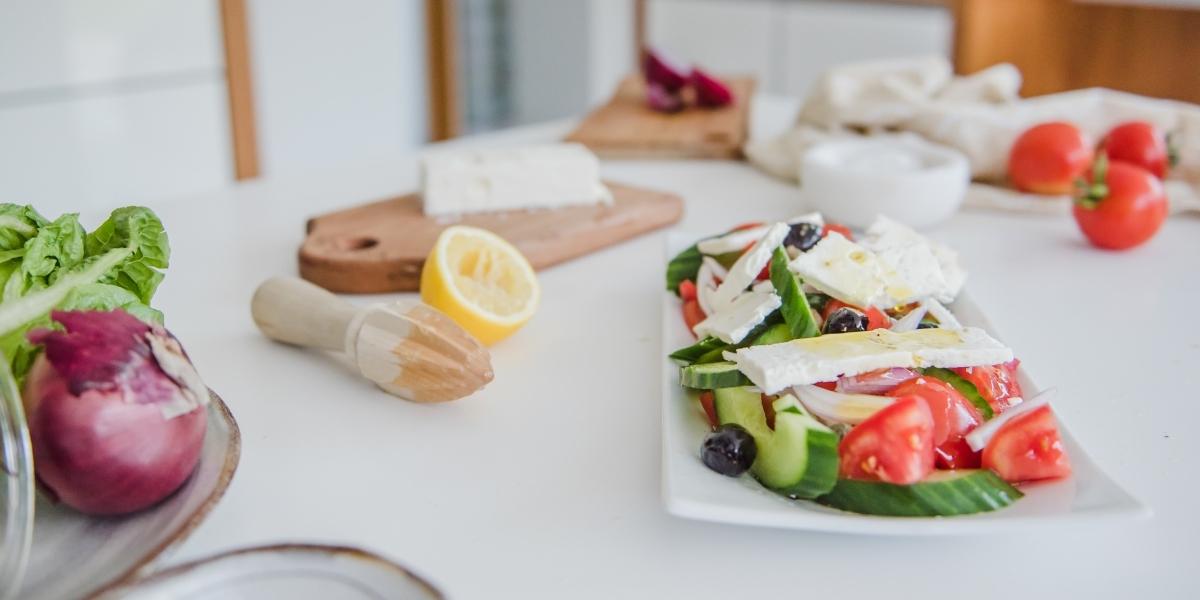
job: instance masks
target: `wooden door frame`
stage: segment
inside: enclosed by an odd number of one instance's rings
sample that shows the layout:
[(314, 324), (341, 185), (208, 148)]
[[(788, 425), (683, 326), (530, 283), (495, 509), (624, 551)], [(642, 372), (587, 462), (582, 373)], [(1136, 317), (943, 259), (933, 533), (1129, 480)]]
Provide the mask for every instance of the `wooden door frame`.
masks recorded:
[(462, 105), (460, 101), (458, 58), (458, 8), (456, 0), (425, 0), (426, 24), (428, 111), (428, 138), (433, 141), (446, 140), (460, 135), (462, 126)]
[(235, 180), (243, 180), (257, 177), (260, 173), (259, 156), (253, 95), (249, 35), (245, 0), (219, 0), (225, 59), (226, 88), (228, 101), (234, 173)]

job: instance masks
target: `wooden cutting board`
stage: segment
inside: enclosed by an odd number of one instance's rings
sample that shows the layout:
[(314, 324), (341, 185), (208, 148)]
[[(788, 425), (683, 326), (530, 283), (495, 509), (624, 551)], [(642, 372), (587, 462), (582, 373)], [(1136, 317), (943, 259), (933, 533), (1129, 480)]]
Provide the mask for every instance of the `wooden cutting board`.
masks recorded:
[(748, 138), (749, 102), (755, 87), (755, 80), (751, 77), (730, 77), (721, 79), (733, 90), (734, 103), (727, 107), (708, 109), (690, 106), (679, 113), (669, 114), (653, 111), (645, 105), (645, 85), (641, 75), (632, 75), (623, 80), (610, 101), (587, 116), (566, 140), (583, 143), (600, 156), (608, 158), (688, 158), (741, 159), (743, 146)]
[(606, 182), (615, 197), (611, 206), (596, 205), (534, 211), (513, 211), (465, 216), (458, 220), (429, 218), (423, 214), (419, 195), (411, 194), (312, 218), (307, 225), (307, 236), (298, 252), (301, 277), (331, 291), (345, 293), (376, 293), (417, 290), (424, 260), (442, 230), (452, 224), (471, 225), (489, 230), (505, 238), (523, 252), (534, 268), (539, 270), (677, 222), (682, 217), (683, 199), (673, 194)]

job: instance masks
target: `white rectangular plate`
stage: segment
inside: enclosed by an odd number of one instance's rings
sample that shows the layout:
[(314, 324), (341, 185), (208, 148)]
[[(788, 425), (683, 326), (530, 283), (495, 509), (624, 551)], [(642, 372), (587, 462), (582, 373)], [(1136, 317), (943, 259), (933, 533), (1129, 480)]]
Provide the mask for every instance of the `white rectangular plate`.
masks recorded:
[[(765, 489), (747, 474), (735, 480), (710, 471), (699, 459), (699, 447), (708, 430), (698, 404), (678, 383), (679, 366), (666, 355), (695, 341), (681, 319), (678, 299), (669, 292), (662, 293), (663, 334), (663, 378), (663, 496), (668, 513), (692, 519), (770, 527), (865, 534), (900, 535), (974, 534), (1009, 531), (1017, 527), (1114, 517), (1147, 518), (1152, 512), (1099, 470), (1060, 422), (1060, 431), (1073, 468), (1073, 475), (1065, 480), (1020, 486), (1026, 496), (1007, 508), (987, 513), (953, 517), (888, 517), (861, 515), (829, 508), (810, 501), (793, 501)], [(965, 292), (950, 308), (964, 325), (981, 327), (996, 337), (995, 330)], [(668, 260), (699, 237), (674, 232), (667, 239)], [(1032, 380), (1024, 363), (1018, 380), (1029, 395), (1041, 388)]]

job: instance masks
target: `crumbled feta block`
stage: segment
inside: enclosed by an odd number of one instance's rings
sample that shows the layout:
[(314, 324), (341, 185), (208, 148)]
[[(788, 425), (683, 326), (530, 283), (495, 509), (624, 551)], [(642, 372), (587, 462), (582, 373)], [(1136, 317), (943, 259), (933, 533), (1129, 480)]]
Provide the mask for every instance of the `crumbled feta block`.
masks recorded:
[(420, 173), (424, 214), (432, 216), (443, 216), (520, 209), (542, 209), (612, 202), (612, 195), (599, 178), (599, 159), (583, 145), (574, 143), (560, 143), (508, 148), (436, 151), (422, 157)]

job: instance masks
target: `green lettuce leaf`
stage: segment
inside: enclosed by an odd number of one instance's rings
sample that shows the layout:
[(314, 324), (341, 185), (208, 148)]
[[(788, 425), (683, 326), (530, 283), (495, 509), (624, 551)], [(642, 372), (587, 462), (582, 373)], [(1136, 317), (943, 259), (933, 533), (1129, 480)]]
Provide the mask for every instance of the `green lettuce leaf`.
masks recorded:
[(49, 222), (29, 210), (22, 212), (0, 204), (0, 245), (19, 238), (24, 240), (20, 248), (0, 249), (0, 352), (10, 359), (14, 374), (22, 380), (38, 351), (24, 339), (31, 328), (52, 326), (48, 313), (55, 308), (67, 310), (111, 310), (120, 308), (147, 322), (162, 324), (162, 314), (150, 306), (150, 301), (163, 277), (162, 271), (169, 263), (169, 244), (161, 223), (151, 210), (141, 207), (128, 207), (115, 210), (106, 221), (90, 234), (86, 234), (73, 213)]

